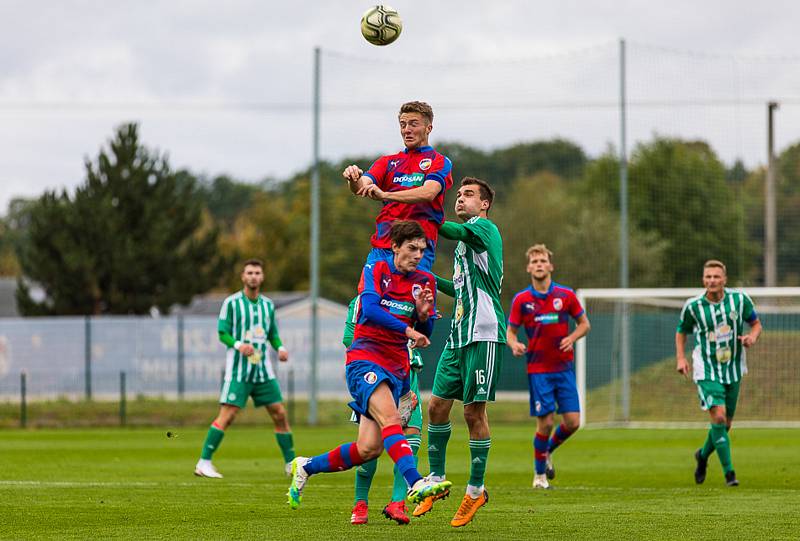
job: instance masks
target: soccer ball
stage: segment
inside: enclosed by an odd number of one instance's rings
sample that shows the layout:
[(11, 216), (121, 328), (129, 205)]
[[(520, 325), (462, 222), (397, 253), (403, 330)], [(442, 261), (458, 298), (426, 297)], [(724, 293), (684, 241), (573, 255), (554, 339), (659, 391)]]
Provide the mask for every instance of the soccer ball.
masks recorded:
[(366, 40), (375, 45), (384, 46), (394, 42), (399, 36), (402, 30), (402, 21), (397, 11), (393, 8), (387, 5), (376, 5), (368, 9), (363, 15), (361, 21), (361, 33)]

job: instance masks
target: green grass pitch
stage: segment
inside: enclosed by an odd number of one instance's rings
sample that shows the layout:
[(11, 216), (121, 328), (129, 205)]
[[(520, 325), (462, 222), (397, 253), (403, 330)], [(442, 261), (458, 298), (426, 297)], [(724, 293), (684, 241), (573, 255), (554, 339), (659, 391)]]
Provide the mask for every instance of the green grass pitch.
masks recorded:
[[(460, 501), (468, 474), (468, 452), (463, 424), (456, 425), (449, 447), (448, 476), (455, 484), (452, 498), (438, 503), (430, 514), (402, 528), (379, 515), (390, 494), (391, 462), (382, 457), (372, 489), (369, 525), (350, 526), (353, 472), (320, 475), (309, 480), (301, 509), (292, 512), (284, 502), (287, 483), (274, 437), (268, 428), (232, 427), (214, 461), (225, 476), (224, 480), (197, 479), (191, 474), (205, 433), (202, 429), (177, 429), (177, 437), (167, 438), (165, 429), (9, 430), (0, 431), (0, 539), (400, 539), (483, 539), (677, 539), (683, 540), (800, 539), (800, 429), (735, 429), (732, 434), (734, 463), (742, 486), (725, 488), (717, 456), (712, 457), (705, 485), (694, 485), (692, 453), (703, 440), (704, 430), (667, 430), (583, 429), (554, 455), (557, 476), (550, 491), (532, 491), (532, 425), (515, 423), (493, 426), (487, 483), (491, 499), (472, 524), (457, 530), (448, 524)], [(307, 455), (327, 450), (355, 433), (351, 425), (313, 429), (303, 427), (295, 431), (298, 452)], [(421, 470), (427, 468), (423, 445)]]

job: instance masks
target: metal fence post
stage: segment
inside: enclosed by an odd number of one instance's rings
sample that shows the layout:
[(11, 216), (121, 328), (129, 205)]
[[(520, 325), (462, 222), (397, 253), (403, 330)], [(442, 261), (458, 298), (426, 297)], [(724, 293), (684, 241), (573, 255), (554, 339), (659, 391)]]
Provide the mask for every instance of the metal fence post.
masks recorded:
[(86, 315), (85, 318), (85, 398), (87, 401), (92, 399), (92, 377), (91, 372), (92, 366), (92, 352), (91, 321), (90, 316)]
[(125, 371), (120, 371), (120, 403), (119, 408), (120, 426), (126, 426), (126, 413), (127, 415), (126, 406), (126, 375)]
[(26, 385), (26, 374), (24, 370), (20, 372), (20, 399), (21, 397), (20, 406), (20, 428), (26, 428), (27, 424), (27, 405), (26, 396), (27, 392)]
[(183, 315), (178, 315), (177, 320), (177, 330), (178, 334), (177, 347), (177, 391), (179, 400), (183, 400), (185, 388), (184, 357), (184, 320)]
[(288, 410), (289, 422), (290, 426), (293, 426), (295, 422), (295, 386), (294, 369), (290, 368), (288, 372), (287, 392), (288, 396)]

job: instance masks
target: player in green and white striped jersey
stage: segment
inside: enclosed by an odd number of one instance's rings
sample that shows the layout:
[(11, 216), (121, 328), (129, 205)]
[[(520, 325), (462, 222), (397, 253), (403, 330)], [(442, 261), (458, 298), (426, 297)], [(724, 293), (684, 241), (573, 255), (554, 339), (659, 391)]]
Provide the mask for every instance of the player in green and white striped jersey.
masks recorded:
[(242, 290), (226, 298), (221, 308), (218, 323), (219, 340), (227, 346), (226, 364), (220, 399), (220, 407), (218, 415), (209, 428), (195, 472), (198, 476), (216, 478), (222, 477), (210, 460), (223, 439), (224, 432), (233, 421), (238, 411), (246, 405), (248, 397), (252, 396), (255, 407), (265, 406), (274, 423), (276, 437), (286, 465), (285, 470), (288, 476), (291, 470), (291, 462), (295, 457), (293, 440), (277, 379), (267, 356), (267, 343), (278, 351), (278, 359), (282, 362), (288, 361), (288, 351), (283, 347), (275, 320), (274, 305), (270, 299), (259, 292), (264, 279), (262, 261), (251, 259), (244, 263), (241, 278), (244, 286)]
[[(502, 240), (498, 228), (487, 216), (494, 197), (494, 190), (483, 180), (467, 177), (462, 180), (455, 205), (455, 212), (464, 223), (445, 222), (440, 231), (441, 236), (458, 242), (455, 251), (453, 281), (437, 278), (437, 289), (456, 299), (450, 334), (438, 363), (429, 405), (428, 452), (432, 479), (445, 479), (446, 448), (451, 432), (449, 416), (454, 400), (461, 400), (464, 405), (464, 416), (468, 426), (471, 458), (470, 476), (465, 496), (450, 525), (459, 527), (469, 523), (478, 509), (488, 502), (488, 494), (483, 484), (491, 441), (485, 403), (494, 400), (496, 379), (506, 340), (506, 321), (500, 298), (503, 275)], [(434, 500), (429, 497), (414, 509), (414, 516), (421, 516), (430, 510)]]
[[(710, 412), (711, 424), (704, 446), (695, 453), (696, 464), (695, 481), (699, 484), (705, 481), (708, 457), (716, 450), (722, 466), (727, 486), (738, 486), (738, 482), (731, 462), (729, 433), (737, 404), (741, 379), (747, 372), (745, 349), (754, 344), (763, 330), (751, 299), (743, 292), (726, 288), (727, 278), (725, 264), (716, 260), (709, 260), (704, 265), (703, 284), (706, 289), (704, 294), (687, 300), (682, 310), (676, 334), (676, 345), (677, 371), (688, 377), (690, 367), (685, 355), (687, 334), (694, 332), (695, 346), (692, 355), (692, 375), (698, 389), (701, 407)], [(750, 324), (750, 333), (744, 333), (744, 322)]]

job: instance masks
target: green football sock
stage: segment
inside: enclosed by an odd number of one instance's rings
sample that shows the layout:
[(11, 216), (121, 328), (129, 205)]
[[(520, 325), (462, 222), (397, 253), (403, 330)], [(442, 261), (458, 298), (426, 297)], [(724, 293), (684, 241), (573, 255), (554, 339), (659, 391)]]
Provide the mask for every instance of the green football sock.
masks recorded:
[(486, 465), (491, 444), (491, 438), (480, 440), (469, 440), (469, 445), (471, 458), (470, 477), (468, 484), (475, 487), (481, 487), (484, 483), (484, 478), (486, 469)]
[(275, 432), (276, 439), (281, 450), (285, 464), (286, 463), (290, 462), (296, 457), (293, 444), (293, 436), (291, 432)]
[(431, 475), (445, 477), (445, 464), (447, 444), (451, 434), (451, 425), (449, 421), (445, 424), (435, 424), (429, 423), (428, 428), (428, 455)]
[(218, 428), (212, 424), (209, 428), (201, 453), (201, 459), (211, 460), (213, 454), (219, 446), (224, 436), (224, 431)]
[(366, 462), (355, 468), (355, 497), (354, 504), (360, 501), (368, 502), (368, 496), (372, 481), (377, 468), (377, 458)]
[(731, 461), (730, 439), (726, 430), (726, 426), (723, 422), (722, 424), (711, 424), (711, 434), (714, 446), (716, 450), (722, 466), (723, 470), (726, 474), (733, 469)]
[[(394, 478), (391, 502), (396, 502), (405, 501), (407, 494), (408, 486), (403, 475), (400, 472), (396, 464), (394, 470)], [(418, 463), (418, 451), (421, 445), (421, 436), (418, 434), (413, 434), (406, 436), (406, 438), (411, 448), (414, 460), (416, 466)]]
[(712, 433), (712, 429), (709, 429), (708, 434), (707, 432), (707, 437), (701, 450), (701, 458), (706, 459), (713, 453), (715, 449), (713, 441)]

